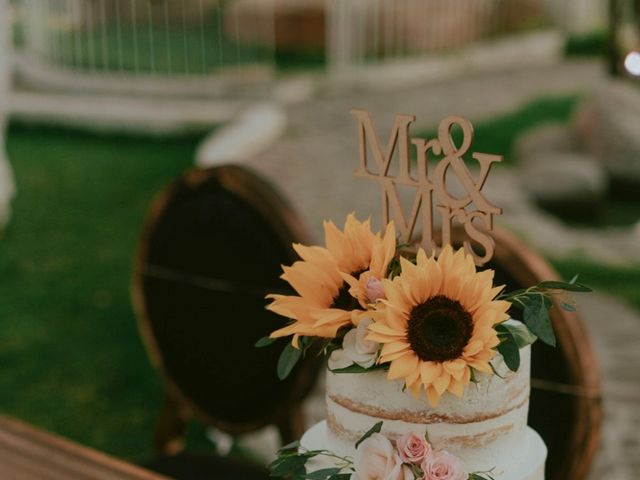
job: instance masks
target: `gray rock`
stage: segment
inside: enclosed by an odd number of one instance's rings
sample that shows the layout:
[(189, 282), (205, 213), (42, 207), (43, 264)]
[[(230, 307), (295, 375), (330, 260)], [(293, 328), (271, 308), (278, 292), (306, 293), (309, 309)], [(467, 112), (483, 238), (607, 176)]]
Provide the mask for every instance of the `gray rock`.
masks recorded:
[(624, 188), (640, 197), (640, 87), (620, 82), (611, 82), (586, 104), (579, 108), (573, 122), (578, 135), (590, 151), (601, 161), (612, 181), (613, 189)]
[(548, 152), (542, 160), (537, 162), (532, 157), (523, 167), (523, 187), (538, 204), (546, 209), (565, 217), (577, 218), (590, 216), (598, 207), (606, 193), (608, 184), (606, 175), (600, 163), (589, 154), (567, 153), (552, 153)]
[(556, 153), (564, 153), (573, 152), (580, 149), (580, 145), (576, 133), (570, 126), (559, 123), (552, 123), (533, 128), (519, 136), (514, 145), (514, 156), (520, 161), (524, 161), (530, 157), (539, 158), (543, 157), (545, 153), (551, 152)]

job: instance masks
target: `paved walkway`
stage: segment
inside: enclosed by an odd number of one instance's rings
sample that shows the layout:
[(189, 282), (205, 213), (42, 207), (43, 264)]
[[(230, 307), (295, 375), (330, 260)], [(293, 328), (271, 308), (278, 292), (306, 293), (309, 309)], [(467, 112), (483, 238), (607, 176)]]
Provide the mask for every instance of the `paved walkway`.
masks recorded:
[[(288, 106), (289, 126), (286, 134), (264, 153), (247, 160), (247, 164), (255, 168), (274, 182), (293, 201), (317, 242), (322, 240), (322, 219), (331, 218), (339, 222), (352, 210), (361, 216), (372, 215), (377, 221), (379, 214), (379, 194), (375, 185), (353, 177), (352, 173), (357, 164), (356, 124), (347, 111), (353, 107), (370, 109), (385, 142), (394, 113), (408, 113), (417, 115), (416, 129), (431, 128), (444, 116), (455, 113), (477, 120), (512, 110), (533, 97), (545, 94), (554, 95), (581, 92), (588, 93), (601, 86), (605, 79), (602, 69), (593, 63), (574, 63), (532, 69), (464, 77), (398, 91), (324, 92), (309, 100)], [(582, 311), (600, 357), (605, 396), (604, 441), (591, 477), (612, 480), (630, 480), (640, 477), (640, 369), (640, 317), (636, 312), (610, 297), (594, 294), (581, 299)], [(506, 224), (531, 237), (537, 248), (552, 247), (562, 253), (580, 238), (567, 231), (549, 229), (549, 219), (534, 212), (519, 193), (517, 173), (497, 172), (488, 185), (488, 196), (508, 212), (497, 223)], [(322, 417), (322, 396), (311, 399), (310, 410)], [(640, 243), (625, 234), (620, 234), (620, 242)], [(595, 241), (593, 251), (601, 250), (601, 244)], [(595, 237), (587, 232), (584, 243)]]

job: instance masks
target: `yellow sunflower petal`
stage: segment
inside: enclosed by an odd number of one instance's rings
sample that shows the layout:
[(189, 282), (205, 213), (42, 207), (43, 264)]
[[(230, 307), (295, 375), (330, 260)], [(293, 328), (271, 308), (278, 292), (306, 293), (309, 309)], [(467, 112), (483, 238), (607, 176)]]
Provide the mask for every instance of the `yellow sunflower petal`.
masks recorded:
[(461, 382), (454, 379), (453, 379), (450, 384), (448, 388), (448, 391), (458, 397), (462, 397), (464, 390), (465, 385)]
[(433, 383), (435, 379), (441, 375), (442, 371), (442, 367), (440, 363), (432, 362), (422, 362), (420, 366), (421, 379), (423, 384), (428, 385)]
[(425, 391), (427, 398), (429, 402), (432, 407), (436, 407), (438, 404), (440, 400), (440, 395), (433, 386), (425, 386)]
[(451, 381), (451, 376), (446, 371), (442, 371), (440, 375), (433, 380), (432, 385), (436, 390), (439, 395), (442, 395), (447, 389)]
[(398, 342), (384, 344), (380, 354), (387, 355), (410, 349), (410, 344), (405, 342), (400, 341)]
[(390, 365), (387, 378), (390, 380), (406, 377), (415, 371), (418, 367), (418, 360), (417, 356), (413, 355), (406, 355), (393, 361)]
[(492, 374), (493, 372), (488, 362), (489, 361), (471, 360), (473, 361), (469, 361), (469, 365), (480, 372)]
[(402, 357), (409, 355), (409, 356), (413, 356), (414, 354), (412, 351), (408, 350), (404, 351), (403, 351), (387, 354), (381, 354), (380, 357), (380, 363), (385, 363), (392, 362)]

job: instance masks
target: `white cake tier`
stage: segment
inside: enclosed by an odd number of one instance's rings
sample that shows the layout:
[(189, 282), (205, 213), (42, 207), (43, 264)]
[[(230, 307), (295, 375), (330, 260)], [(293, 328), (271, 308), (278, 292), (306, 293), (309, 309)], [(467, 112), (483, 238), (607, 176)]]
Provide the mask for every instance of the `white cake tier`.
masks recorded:
[(470, 471), (485, 471), (494, 468), (496, 474), (508, 473), (513, 465), (518, 465), (525, 461), (530, 454), (530, 448), (526, 440), (530, 434), (527, 425), (530, 385), (530, 346), (520, 350), (521, 364), (518, 372), (509, 372), (501, 357), (494, 359), (493, 364), (500, 375), (478, 374), (478, 383), (469, 384), (461, 398), (445, 392), (436, 408), (432, 407), (423, 394), (417, 400), (407, 391), (403, 391), (402, 380), (389, 381), (384, 371), (374, 371), (362, 374), (327, 373), (327, 440), (329, 445), (335, 445), (347, 455), (353, 455), (355, 442), (378, 421), (383, 420), (382, 433), (393, 440), (408, 432), (427, 434), (430, 442), (436, 450), (446, 450), (460, 458)]
[[(492, 475), (495, 480), (544, 480), (544, 468), (547, 452), (545, 444), (535, 431), (527, 427), (521, 440), (522, 444), (518, 448), (522, 449), (524, 454), (516, 462), (510, 455), (512, 449), (502, 452), (500, 464), (495, 466)], [(306, 431), (301, 440), (301, 447), (310, 450), (325, 449), (341, 456), (353, 456), (353, 446), (342, 443), (336, 443), (329, 432), (326, 421), (322, 421)], [(311, 472), (336, 465), (334, 460), (329, 457), (320, 456), (312, 459), (306, 464), (307, 472)], [(470, 474), (475, 470), (469, 469)]]

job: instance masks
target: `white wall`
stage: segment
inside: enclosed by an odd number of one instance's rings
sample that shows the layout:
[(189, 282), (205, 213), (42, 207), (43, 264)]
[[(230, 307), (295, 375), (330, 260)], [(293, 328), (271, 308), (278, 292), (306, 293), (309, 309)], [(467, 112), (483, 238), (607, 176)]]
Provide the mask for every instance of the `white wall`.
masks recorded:
[(10, 214), (10, 203), (15, 191), (15, 186), (12, 171), (9, 163), (5, 145), (5, 138), (6, 116), (9, 92), (10, 70), (10, 63), (11, 59), (10, 52), (11, 33), (10, 22), (10, 14), (8, 6), (8, 0), (0, 0), (0, 229), (8, 222)]

